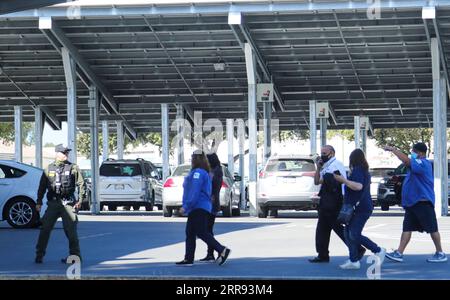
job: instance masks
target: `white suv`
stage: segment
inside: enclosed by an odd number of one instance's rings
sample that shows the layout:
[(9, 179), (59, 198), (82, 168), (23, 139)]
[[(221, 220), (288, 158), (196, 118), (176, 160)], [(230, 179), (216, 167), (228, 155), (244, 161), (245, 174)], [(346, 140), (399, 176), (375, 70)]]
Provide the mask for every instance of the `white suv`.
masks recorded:
[(109, 159), (102, 163), (100, 168), (99, 191), (100, 206), (102, 210), (106, 204), (109, 211), (116, 211), (118, 206), (133, 207), (134, 210), (139, 210), (142, 205), (148, 211), (152, 211), (155, 204), (155, 199), (159, 177), (158, 169), (150, 162), (142, 159), (130, 160), (117, 160)]
[[(0, 160), (0, 204), (1, 220), (5, 220), (14, 228), (29, 228), (38, 226), (39, 215), (36, 210), (37, 193), (44, 170), (13, 161), (5, 160)], [(45, 212), (45, 207), (42, 208), (41, 213)], [(43, 201), (46, 201), (45, 194)]]

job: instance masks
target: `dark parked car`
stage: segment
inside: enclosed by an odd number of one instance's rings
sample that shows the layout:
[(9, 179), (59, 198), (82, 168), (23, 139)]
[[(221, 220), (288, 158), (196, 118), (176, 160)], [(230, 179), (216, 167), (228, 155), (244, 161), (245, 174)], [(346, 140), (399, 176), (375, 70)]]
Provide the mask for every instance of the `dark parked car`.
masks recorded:
[[(407, 167), (402, 164), (400, 164), (393, 172), (388, 174), (390, 177), (385, 178), (380, 181), (380, 185), (378, 191), (378, 200), (380, 203), (382, 210), (389, 210), (389, 206), (401, 205), (402, 188), (404, 179), (405, 179), (407, 172)], [(450, 194), (450, 161), (449, 164), (449, 178), (448, 182), (449, 190), (449, 196)], [(434, 161), (430, 160), (433, 166)], [(385, 197), (379, 197), (384, 195), (388, 195)]]

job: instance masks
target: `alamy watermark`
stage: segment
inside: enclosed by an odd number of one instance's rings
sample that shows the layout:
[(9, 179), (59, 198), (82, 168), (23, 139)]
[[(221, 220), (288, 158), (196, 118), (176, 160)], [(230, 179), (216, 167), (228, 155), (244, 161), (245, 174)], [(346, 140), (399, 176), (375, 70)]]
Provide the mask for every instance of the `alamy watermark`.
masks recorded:
[(372, 256), (368, 256), (367, 260), (367, 264), (369, 264), (369, 266), (366, 272), (366, 276), (368, 279), (377, 280), (381, 279), (381, 261), (380, 257), (375, 255), (370, 255)]
[(66, 273), (66, 275), (67, 279), (72, 280), (77, 280), (81, 279), (81, 260), (79, 256), (75, 255), (71, 255), (66, 259), (66, 263), (71, 265), (67, 268)]

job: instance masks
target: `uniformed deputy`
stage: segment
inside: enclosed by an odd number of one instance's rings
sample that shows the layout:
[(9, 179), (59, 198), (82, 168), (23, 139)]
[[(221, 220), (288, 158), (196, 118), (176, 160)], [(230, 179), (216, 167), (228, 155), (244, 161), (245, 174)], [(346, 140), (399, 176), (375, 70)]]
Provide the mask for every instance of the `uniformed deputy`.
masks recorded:
[[(56, 157), (55, 162), (51, 163), (42, 178), (38, 193), (37, 204), (36, 209), (40, 211), (42, 204), (42, 198), (47, 190), (48, 207), (42, 219), (42, 225), (36, 249), (36, 254), (35, 263), (42, 263), (46, 250), (50, 234), (58, 218), (61, 217), (63, 222), (64, 231), (69, 241), (69, 251), (70, 255), (76, 255), (81, 259), (77, 230), (78, 217), (75, 212), (80, 208), (85, 192), (85, 184), (82, 175), (78, 166), (68, 161), (68, 154), (71, 150), (60, 144), (55, 147)], [(78, 202), (75, 197), (76, 185), (79, 193)], [(61, 261), (66, 264), (66, 260), (64, 257)]]

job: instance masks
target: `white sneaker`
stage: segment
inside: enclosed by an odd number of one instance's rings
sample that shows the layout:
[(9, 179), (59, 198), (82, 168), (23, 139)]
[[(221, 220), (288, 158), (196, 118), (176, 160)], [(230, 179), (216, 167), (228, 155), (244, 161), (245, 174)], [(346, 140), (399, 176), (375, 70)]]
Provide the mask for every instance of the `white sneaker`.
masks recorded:
[(350, 260), (347, 260), (344, 264), (340, 265), (340, 268), (344, 270), (356, 270), (360, 269), (360, 263), (359, 261), (355, 262), (351, 262)]
[(380, 252), (374, 254), (380, 259), (380, 265), (382, 265), (385, 259), (386, 255), (386, 250), (385, 248), (381, 248)]

